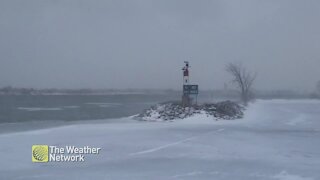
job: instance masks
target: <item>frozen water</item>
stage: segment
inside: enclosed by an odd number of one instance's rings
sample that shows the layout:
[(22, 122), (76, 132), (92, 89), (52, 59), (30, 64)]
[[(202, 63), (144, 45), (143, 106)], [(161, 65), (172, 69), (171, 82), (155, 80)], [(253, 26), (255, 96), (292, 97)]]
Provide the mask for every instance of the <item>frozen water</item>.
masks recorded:
[(53, 111), (62, 110), (62, 108), (55, 107), (53, 108), (37, 107), (18, 107), (17, 109), (21, 110), (30, 111)]
[(112, 103), (102, 102), (104, 103), (98, 102), (89, 102), (91, 103), (87, 103), (85, 104), (92, 105), (96, 105), (100, 107), (112, 107), (119, 106), (122, 104), (120, 103)]
[[(254, 180), (258, 179), (267, 180), (320, 180), (320, 163), (320, 101), (302, 100), (259, 100), (248, 108), (243, 119), (237, 120), (216, 120), (203, 114), (172, 122), (153, 122), (135, 121), (130, 118), (126, 118), (93, 124), (78, 124), (48, 129), (2, 134), (0, 136), (0, 179), (55, 179), (121, 179), (140, 180), (191, 179)], [(44, 144), (60, 146), (69, 145), (102, 147), (100, 155), (87, 157), (86, 162), (42, 163), (31, 163), (31, 148), (32, 144)]]

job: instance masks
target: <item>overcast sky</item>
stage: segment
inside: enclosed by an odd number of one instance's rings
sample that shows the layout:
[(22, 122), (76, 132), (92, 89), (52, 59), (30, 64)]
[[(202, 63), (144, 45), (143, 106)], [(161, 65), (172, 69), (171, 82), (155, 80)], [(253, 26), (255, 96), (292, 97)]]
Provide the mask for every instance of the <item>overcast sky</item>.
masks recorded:
[(317, 81), (320, 80), (320, 0), (211, 0), (160, 0), (156, 1), (148, 0), (100, 0), (0, 0), (0, 86), (8, 86), (44, 88), (164, 88), (180, 89), (182, 82), (182, 73), (183, 61), (188, 60), (191, 66), (191, 82), (200, 85), (200, 89), (209, 89), (222, 88), (225, 82), (230, 82), (231, 77), (225, 72), (225, 65), (229, 62), (240, 62), (253, 71), (259, 72), (255, 86), (258, 89), (278, 89), (313, 90)]

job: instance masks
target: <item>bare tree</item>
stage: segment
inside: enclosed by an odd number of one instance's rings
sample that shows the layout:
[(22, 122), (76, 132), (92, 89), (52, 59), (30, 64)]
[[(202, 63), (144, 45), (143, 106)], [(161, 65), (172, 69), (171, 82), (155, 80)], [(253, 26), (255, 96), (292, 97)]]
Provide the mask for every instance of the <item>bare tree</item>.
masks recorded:
[(245, 106), (246, 105), (247, 105), (249, 101), (253, 99), (253, 95), (252, 88), (254, 81), (256, 78), (256, 74), (248, 71), (247, 69), (240, 64), (228, 63), (225, 70), (233, 76), (233, 78), (232, 82), (236, 84), (240, 91), (240, 93), (241, 99)]

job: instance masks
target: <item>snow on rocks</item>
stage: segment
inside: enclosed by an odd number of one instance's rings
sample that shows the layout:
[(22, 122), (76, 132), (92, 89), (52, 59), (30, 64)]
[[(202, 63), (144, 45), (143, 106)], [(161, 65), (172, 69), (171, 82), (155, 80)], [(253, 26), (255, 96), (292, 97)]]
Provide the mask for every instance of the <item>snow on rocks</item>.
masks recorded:
[(243, 117), (243, 113), (244, 107), (234, 102), (230, 101), (224, 101), (213, 104), (206, 104), (202, 105), (203, 110), (208, 114), (212, 115), (217, 118), (220, 119), (224, 119), (229, 120), (238, 119)]
[(163, 121), (178, 119), (183, 119), (187, 117), (191, 116), (194, 114), (199, 113), (201, 112), (194, 107), (183, 107), (181, 104), (173, 102), (168, 102), (170, 103), (166, 103), (158, 104), (146, 110), (138, 116), (143, 120), (152, 121)]
[(238, 104), (234, 102), (228, 101), (224, 101), (222, 102), (200, 105), (196, 105), (189, 107), (185, 107), (180, 104), (182, 103), (174, 102), (170, 102), (158, 104), (146, 110), (138, 116), (140, 120), (151, 121), (171, 121), (177, 119), (182, 119), (198, 114), (204, 113), (217, 119), (226, 119), (228, 120), (242, 118), (243, 116), (243, 112), (244, 108)]

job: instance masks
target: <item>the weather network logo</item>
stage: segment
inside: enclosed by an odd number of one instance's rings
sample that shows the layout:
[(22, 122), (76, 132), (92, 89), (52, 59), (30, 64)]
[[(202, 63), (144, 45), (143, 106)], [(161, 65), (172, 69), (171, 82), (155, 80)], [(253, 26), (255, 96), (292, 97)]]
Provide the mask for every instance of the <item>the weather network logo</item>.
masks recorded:
[(32, 148), (32, 162), (48, 162), (48, 157), (49, 149), (48, 145), (33, 145)]
[(98, 155), (100, 152), (101, 148), (87, 146), (79, 147), (67, 145), (62, 147), (46, 145), (33, 145), (32, 148), (32, 162), (85, 162), (86, 157), (89, 156), (94, 155)]

